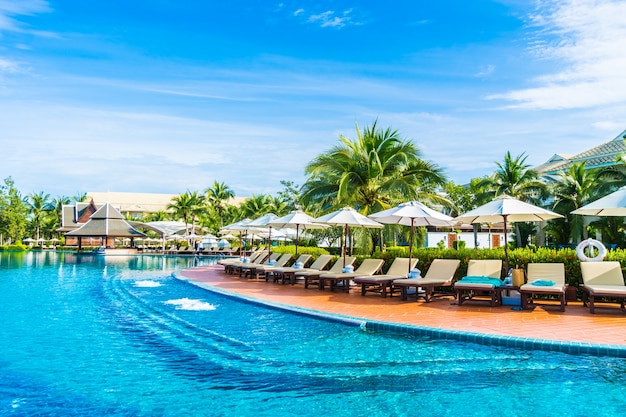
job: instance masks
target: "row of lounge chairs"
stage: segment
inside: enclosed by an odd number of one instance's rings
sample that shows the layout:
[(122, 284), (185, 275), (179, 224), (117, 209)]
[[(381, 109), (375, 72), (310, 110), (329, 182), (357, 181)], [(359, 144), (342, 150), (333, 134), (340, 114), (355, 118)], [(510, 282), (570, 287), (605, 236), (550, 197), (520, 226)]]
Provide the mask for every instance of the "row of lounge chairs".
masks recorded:
[[(454, 294), (459, 306), (469, 301), (486, 301), (492, 306), (503, 305), (503, 292), (519, 290), (522, 309), (529, 309), (549, 298), (556, 299), (562, 312), (567, 304), (567, 287), (564, 263), (529, 263), (526, 270), (527, 283), (515, 287), (501, 280), (502, 260), (469, 260), (467, 275), (456, 282), (454, 278), (461, 262), (456, 259), (434, 259), (425, 276), (419, 279), (407, 278), (407, 273), (417, 265), (418, 259), (396, 258), (385, 274), (379, 274), (385, 261), (378, 259), (365, 259), (354, 272), (344, 272), (344, 267), (354, 264), (355, 257), (340, 258), (328, 269), (332, 255), (321, 255), (308, 267), (303, 267), (312, 259), (311, 255), (303, 254), (290, 266), (286, 266), (292, 259), (291, 255), (274, 253), (270, 256), (266, 250), (252, 254), (248, 262), (235, 258), (221, 260), (226, 272), (243, 277), (293, 285), (301, 281), (305, 288), (315, 286), (321, 290), (328, 288), (332, 291), (339, 289), (348, 292), (352, 283), (361, 288), (361, 294), (375, 293), (384, 297), (399, 292), (404, 301), (412, 294), (429, 302), (436, 296)], [(583, 282), (582, 288), (584, 305), (589, 307), (591, 313), (595, 313), (595, 304), (599, 301), (618, 300), (623, 311), (626, 303), (626, 287), (619, 262), (582, 262), (581, 267)], [(448, 288), (445, 292), (437, 291)]]

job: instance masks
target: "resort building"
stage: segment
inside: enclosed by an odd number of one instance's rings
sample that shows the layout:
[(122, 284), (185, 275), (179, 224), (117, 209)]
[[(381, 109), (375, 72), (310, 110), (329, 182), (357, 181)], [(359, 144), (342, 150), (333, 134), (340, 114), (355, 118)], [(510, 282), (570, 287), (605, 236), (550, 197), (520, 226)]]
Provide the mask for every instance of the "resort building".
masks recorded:
[(587, 169), (601, 168), (618, 165), (617, 164), (622, 155), (626, 154), (626, 130), (624, 130), (613, 139), (575, 155), (557, 154), (554, 155), (544, 163), (533, 168), (540, 176), (548, 181), (554, 181), (560, 174), (568, 169), (575, 163), (585, 162)]

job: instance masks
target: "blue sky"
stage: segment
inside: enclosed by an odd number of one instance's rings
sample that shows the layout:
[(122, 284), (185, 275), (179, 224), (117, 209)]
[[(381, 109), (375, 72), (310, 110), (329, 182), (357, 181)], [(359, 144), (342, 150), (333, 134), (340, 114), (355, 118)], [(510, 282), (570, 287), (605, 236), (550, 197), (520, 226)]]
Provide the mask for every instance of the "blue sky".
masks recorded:
[(462, 0), (369, 2), (338, 0), (297, 1), (125, 0), (0, 0), (0, 176), (11, 176), (22, 193), (45, 191), (53, 196), (92, 191), (178, 193), (203, 190), (215, 180), (228, 184), (239, 196), (280, 191), (282, 179), (304, 183), (304, 167), (312, 158), (336, 145), (339, 135), (355, 138), (355, 124), (392, 127), (417, 144), (424, 158), (442, 166), (450, 179), (460, 184), (492, 172), (507, 150), (516, 155), (526, 151), (529, 164), (540, 164), (556, 153), (574, 154), (613, 138), (626, 128), (626, 56), (624, 52), (626, 2), (613, 0), (471, 1)]

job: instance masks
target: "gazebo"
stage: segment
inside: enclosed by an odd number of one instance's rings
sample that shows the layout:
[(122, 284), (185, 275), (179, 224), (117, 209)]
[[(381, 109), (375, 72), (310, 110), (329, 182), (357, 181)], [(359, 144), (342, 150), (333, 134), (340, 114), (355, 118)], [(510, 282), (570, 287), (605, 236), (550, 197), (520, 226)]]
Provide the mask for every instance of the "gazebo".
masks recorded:
[(108, 202), (90, 216), (89, 221), (77, 229), (66, 233), (67, 237), (78, 237), (78, 250), (82, 249), (82, 244), (83, 238), (95, 238), (99, 239), (99, 245), (106, 247), (115, 247), (115, 237), (131, 238), (131, 247), (134, 238), (145, 237), (146, 235), (132, 227), (124, 218), (119, 211)]

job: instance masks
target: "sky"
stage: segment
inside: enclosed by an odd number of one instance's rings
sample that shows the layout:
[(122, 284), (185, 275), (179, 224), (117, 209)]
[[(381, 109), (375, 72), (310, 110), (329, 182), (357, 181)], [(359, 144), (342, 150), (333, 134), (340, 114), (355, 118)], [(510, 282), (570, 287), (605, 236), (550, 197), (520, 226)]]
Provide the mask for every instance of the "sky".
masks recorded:
[(22, 194), (45, 192), (54, 197), (106, 191), (180, 194), (189, 191), (203, 191), (216, 181), (225, 183), (239, 196), (278, 193), (283, 180), (302, 185), (306, 179), (304, 168), (313, 158), (337, 145), (339, 136), (356, 139), (356, 129), (373, 125), (397, 130), (404, 139), (414, 141), (423, 158), (440, 166), (449, 179), (460, 185), (493, 172), (508, 150), (514, 156), (524, 153), (530, 165), (543, 163), (556, 153), (572, 155), (617, 137), (626, 127), (626, 56), (624, 52), (626, 2), (622, 0), (450, 0), (428, 1), (282, 0), (176, 0), (0, 0), (0, 180), (11, 177)]

